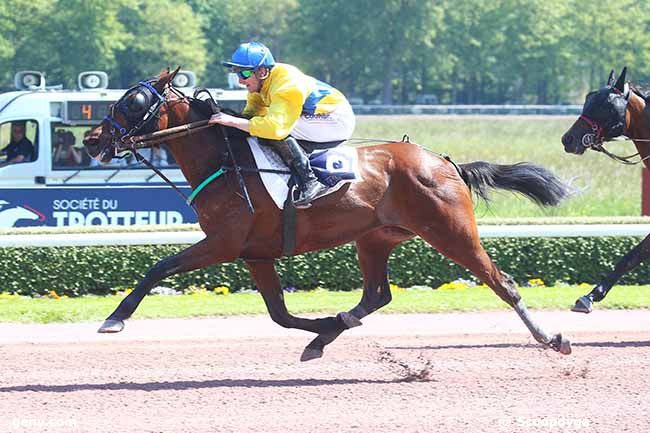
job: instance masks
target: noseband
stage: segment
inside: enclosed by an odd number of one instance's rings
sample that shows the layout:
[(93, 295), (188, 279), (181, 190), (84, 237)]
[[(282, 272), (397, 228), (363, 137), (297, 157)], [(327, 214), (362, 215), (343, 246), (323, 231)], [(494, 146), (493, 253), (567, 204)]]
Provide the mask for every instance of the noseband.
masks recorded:
[(599, 149), (604, 141), (604, 132), (603, 128), (598, 125), (598, 123), (583, 114), (579, 118), (589, 125), (592, 129), (593, 133), (589, 134), (584, 134), (582, 138), (582, 144), (585, 148), (589, 148), (593, 150), (599, 150)]

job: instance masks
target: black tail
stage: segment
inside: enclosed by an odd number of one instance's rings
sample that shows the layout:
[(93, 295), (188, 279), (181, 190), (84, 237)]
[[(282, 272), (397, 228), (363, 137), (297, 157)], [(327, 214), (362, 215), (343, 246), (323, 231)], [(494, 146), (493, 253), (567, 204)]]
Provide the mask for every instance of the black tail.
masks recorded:
[(572, 194), (569, 186), (558, 179), (555, 175), (545, 168), (529, 163), (519, 163), (512, 165), (506, 165), (492, 164), (481, 160), (466, 164), (459, 164), (460, 173), (464, 181), (479, 198), (489, 202), (488, 190), (492, 188), (503, 189), (522, 194), (541, 206), (555, 206)]

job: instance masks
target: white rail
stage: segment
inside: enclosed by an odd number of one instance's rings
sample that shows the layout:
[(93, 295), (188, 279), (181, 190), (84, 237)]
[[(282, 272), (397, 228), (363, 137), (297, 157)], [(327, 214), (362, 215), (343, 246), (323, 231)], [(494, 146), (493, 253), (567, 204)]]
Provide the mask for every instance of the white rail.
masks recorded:
[(379, 105), (352, 105), (355, 114), (366, 115), (467, 115), (579, 115), (582, 110), (582, 105), (472, 105)]
[[(199, 231), (182, 231), (180, 232), (131, 232), (123, 233), (41, 234), (13, 234), (0, 236), (0, 248), (9, 247), (49, 247), (82, 246), (127, 245), (193, 244), (204, 238), (204, 234)], [(575, 225), (518, 225), (496, 226), (479, 226), (480, 236), (486, 238), (541, 237), (591, 237), (614, 236), (640, 236), (644, 237), (650, 233), (650, 224), (577, 224)]]

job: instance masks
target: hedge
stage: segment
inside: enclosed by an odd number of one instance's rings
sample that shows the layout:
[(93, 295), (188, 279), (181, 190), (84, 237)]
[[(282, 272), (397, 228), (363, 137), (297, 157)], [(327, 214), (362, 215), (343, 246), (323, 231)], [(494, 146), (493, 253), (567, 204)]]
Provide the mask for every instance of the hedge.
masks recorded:
[[(191, 224), (185, 223), (184, 224), (152, 225), (108, 226), (80, 226), (58, 227), (45, 226), (10, 228), (0, 228), (0, 235), (52, 234), (79, 233), (107, 233), (160, 232), (200, 231), (200, 226), (196, 223)], [(481, 217), (477, 218), (478, 225), (497, 225), (501, 226), (524, 225), (547, 225), (570, 224), (592, 225), (597, 224), (650, 224), (650, 216), (607, 216), (585, 217), (564, 217), (550, 216), (548, 217), (512, 217), (508, 218), (494, 217)]]
[[(134, 287), (150, 266), (160, 259), (178, 252), (184, 247), (177, 245), (152, 246), (57, 247), (49, 248), (2, 248), (0, 253), (3, 259), (0, 263), (0, 292), (7, 291), (26, 295), (43, 294), (51, 290), (71, 296), (90, 294), (109, 294), (120, 288)], [(522, 284), (533, 278), (540, 278), (550, 284), (560, 281), (570, 284), (595, 283), (608, 273), (619, 259), (642, 239), (635, 237), (590, 237), (586, 238), (490, 238), (483, 241), (485, 248), (498, 265)], [(319, 287), (336, 290), (349, 290), (361, 287), (362, 281), (353, 244), (337, 248), (279, 260), (277, 267), (284, 285), (304, 289)], [(460, 278), (472, 278), (468, 272), (446, 259), (420, 240), (416, 239), (403, 244), (393, 252), (389, 263), (390, 281), (402, 287), (425, 285), (433, 287)], [(227, 285), (234, 291), (254, 286), (242, 261), (237, 261), (167, 278), (161, 285), (184, 288), (194, 285), (209, 287)], [(642, 265), (621, 279), (621, 284), (650, 284), (650, 267)]]

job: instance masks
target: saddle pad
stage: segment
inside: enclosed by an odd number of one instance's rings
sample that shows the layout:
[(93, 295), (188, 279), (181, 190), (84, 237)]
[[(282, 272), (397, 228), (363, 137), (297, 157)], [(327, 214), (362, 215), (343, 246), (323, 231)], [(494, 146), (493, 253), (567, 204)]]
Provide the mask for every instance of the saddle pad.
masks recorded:
[[(320, 181), (329, 187), (320, 197), (333, 193), (347, 183), (357, 181), (361, 179), (358, 169), (358, 160), (356, 148), (339, 146), (335, 148), (321, 151), (315, 151), (310, 157), (310, 161), (315, 172)], [(288, 170), (280, 156), (268, 146), (260, 145), (256, 137), (248, 137), (247, 140), (255, 160), (258, 169)], [(284, 203), (289, 192), (288, 186), (290, 175), (260, 172), (260, 176), (266, 189), (279, 209), (283, 209)]]

